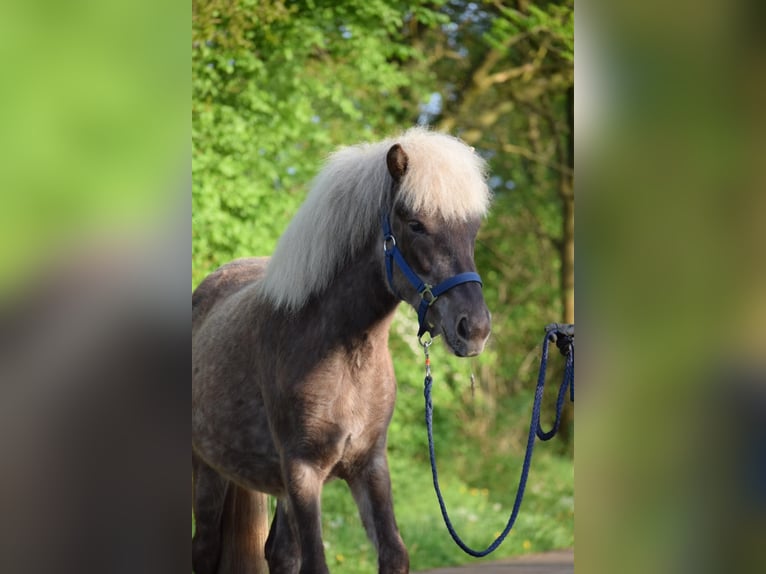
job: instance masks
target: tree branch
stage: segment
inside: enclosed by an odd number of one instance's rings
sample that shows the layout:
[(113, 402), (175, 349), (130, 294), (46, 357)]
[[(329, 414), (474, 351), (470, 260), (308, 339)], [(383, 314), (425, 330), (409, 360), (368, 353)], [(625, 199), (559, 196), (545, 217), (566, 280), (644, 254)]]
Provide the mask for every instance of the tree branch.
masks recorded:
[(520, 66), (492, 74), (486, 78), (486, 83), (489, 85), (503, 83), (509, 80), (522, 76), (528, 75), (535, 71), (536, 67), (534, 63), (528, 62)]
[(570, 167), (557, 162), (553, 162), (546, 158), (542, 157), (530, 150), (521, 146), (509, 143), (502, 144), (502, 151), (510, 154), (519, 155), (544, 166), (566, 175), (573, 175), (573, 171)]

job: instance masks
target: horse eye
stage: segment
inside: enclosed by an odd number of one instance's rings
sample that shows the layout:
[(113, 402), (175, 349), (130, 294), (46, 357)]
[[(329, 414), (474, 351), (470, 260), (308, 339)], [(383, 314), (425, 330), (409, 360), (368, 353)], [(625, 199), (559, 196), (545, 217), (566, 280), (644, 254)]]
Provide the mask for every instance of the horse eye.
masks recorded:
[(426, 234), (426, 229), (424, 225), (420, 221), (416, 220), (410, 220), (408, 223), (410, 230), (415, 233), (422, 234)]

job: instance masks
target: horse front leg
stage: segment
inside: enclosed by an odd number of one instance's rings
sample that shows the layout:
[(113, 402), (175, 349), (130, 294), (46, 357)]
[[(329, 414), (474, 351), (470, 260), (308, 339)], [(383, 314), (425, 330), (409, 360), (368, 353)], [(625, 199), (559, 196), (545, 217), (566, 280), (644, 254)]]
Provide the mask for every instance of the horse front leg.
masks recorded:
[(378, 550), (379, 574), (407, 574), (409, 570), (409, 557), (395, 521), (389, 471), (385, 451), (375, 454), (362, 471), (348, 482), (359, 510), (361, 518), (369, 537)]
[(321, 492), (325, 476), (315, 466), (308, 462), (297, 460), (290, 460), (285, 465), (284, 474), (289, 503), (288, 514), (293, 533), (300, 547), (301, 563), (300, 574), (329, 574), (325, 559), (324, 548), (321, 536)]

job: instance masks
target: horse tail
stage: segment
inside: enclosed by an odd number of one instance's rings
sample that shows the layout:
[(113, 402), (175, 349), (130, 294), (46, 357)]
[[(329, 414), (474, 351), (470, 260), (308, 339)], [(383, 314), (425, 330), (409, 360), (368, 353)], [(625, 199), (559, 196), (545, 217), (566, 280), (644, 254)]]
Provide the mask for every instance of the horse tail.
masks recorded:
[(222, 546), (218, 574), (268, 574), (268, 568), (265, 558), (265, 545), (269, 528), (267, 494), (245, 489), (230, 482), (225, 501), (221, 523), (222, 533)]

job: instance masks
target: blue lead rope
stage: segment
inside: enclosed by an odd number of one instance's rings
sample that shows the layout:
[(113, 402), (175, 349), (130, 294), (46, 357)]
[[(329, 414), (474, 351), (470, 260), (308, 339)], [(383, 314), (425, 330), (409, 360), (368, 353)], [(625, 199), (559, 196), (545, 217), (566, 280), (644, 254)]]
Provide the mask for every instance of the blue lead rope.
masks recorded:
[[(455, 530), (449, 518), (445, 503), (440, 489), (436, 464), (433, 437), (433, 409), (431, 395), (432, 380), (430, 368), (430, 360), (428, 350), (431, 340), (423, 344), (426, 363), (426, 375), (424, 383), (425, 415), (428, 437), (430, 460), (434, 485), (443, 518), (449, 532), (456, 544), (466, 553), (475, 557), (487, 556), (499, 547), (513, 527), (519, 512), (525, 489), (536, 436), (545, 442), (554, 436), (559, 430), (562, 409), (567, 388), (570, 388), (570, 399), (574, 402), (574, 325), (551, 324), (546, 327), (546, 333), (542, 346), (542, 354), (526, 451), (518, 488), (511, 515), (503, 531), (486, 549), (479, 551), (472, 549), (464, 543)], [(564, 375), (559, 391), (556, 409), (556, 418), (553, 428), (547, 432), (543, 431), (539, 421), (547, 368), (549, 342), (555, 342), (566, 358), (566, 363)]]

